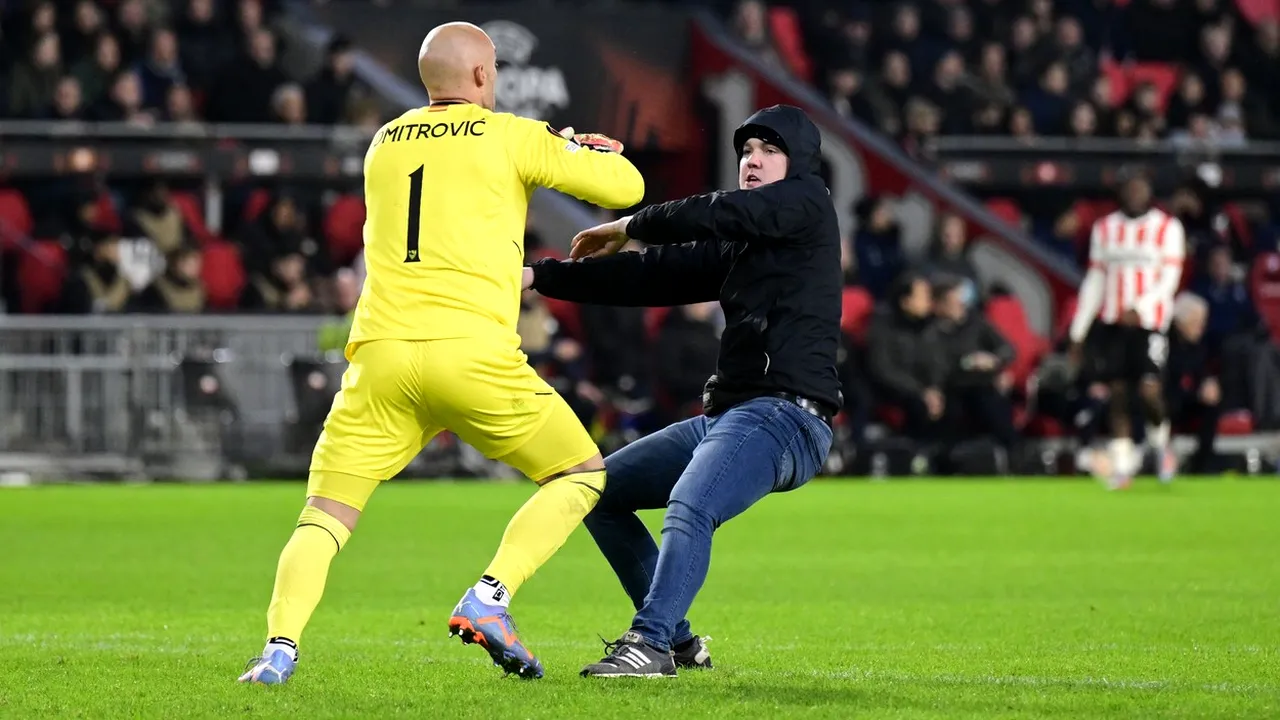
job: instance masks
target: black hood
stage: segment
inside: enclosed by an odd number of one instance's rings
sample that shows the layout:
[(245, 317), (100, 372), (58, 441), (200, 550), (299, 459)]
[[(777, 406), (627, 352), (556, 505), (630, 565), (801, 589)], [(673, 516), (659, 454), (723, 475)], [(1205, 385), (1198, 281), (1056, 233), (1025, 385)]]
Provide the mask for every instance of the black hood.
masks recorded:
[(733, 138), (735, 153), (741, 153), (741, 148), (748, 139), (754, 138), (777, 145), (787, 154), (789, 159), (788, 176), (796, 176), (819, 173), (821, 137), (819, 131), (802, 109), (788, 105), (775, 105), (757, 111), (736, 130)]

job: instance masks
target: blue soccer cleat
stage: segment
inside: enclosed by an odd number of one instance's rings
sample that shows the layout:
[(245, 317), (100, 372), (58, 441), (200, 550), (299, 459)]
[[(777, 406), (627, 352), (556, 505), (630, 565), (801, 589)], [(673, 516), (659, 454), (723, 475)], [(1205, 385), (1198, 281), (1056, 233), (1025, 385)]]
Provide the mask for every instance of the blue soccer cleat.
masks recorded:
[(469, 589), (454, 610), (449, 622), (450, 637), (460, 636), (464, 644), (478, 644), (488, 652), (495, 665), (501, 668), (507, 673), (526, 679), (540, 679), (544, 673), (542, 664), (521, 642), (513, 619), (504, 607), (485, 603), (477, 597), (474, 589)]
[(239, 682), (269, 685), (283, 684), (293, 675), (296, 665), (296, 661), (287, 650), (277, 649), (269, 654), (249, 661), (246, 667), (246, 671), (239, 678)]

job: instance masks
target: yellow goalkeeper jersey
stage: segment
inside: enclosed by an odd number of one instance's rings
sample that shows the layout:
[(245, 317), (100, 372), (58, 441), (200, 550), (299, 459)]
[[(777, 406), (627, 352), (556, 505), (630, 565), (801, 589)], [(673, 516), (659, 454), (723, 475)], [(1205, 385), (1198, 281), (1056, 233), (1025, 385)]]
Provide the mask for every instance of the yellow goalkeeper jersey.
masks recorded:
[(622, 209), (639, 203), (645, 187), (640, 172), (622, 155), (592, 151), (560, 136), (549, 124), (464, 103), (433, 104), (411, 110), (381, 128), (371, 142), (364, 161), (366, 219), (363, 230), (366, 276), (346, 348), (348, 359), (359, 343), (380, 339), (423, 340), (507, 334), (514, 342), (520, 303), (524, 234), (528, 202), (534, 189), (542, 185), (606, 208)]

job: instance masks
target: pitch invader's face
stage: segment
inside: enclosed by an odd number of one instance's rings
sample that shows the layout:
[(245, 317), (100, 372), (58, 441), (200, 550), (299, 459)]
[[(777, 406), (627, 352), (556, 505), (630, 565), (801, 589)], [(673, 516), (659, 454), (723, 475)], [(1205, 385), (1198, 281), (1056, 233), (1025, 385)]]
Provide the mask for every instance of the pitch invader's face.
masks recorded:
[(739, 174), (739, 189), (750, 189), (782, 180), (786, 177), (789, 161), (787, 156), (781, 149), (774, 145), (752, 137), (746, 141), (741, 150)]

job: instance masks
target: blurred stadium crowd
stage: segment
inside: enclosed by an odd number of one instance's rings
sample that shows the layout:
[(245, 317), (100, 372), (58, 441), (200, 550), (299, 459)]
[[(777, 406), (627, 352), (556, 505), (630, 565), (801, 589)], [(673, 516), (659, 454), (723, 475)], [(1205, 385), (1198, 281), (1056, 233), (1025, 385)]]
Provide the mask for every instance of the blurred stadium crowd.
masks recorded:
[[(1280, 23), (1253, 15), (1247, 0), (920, 0), (913, 2), (744, 1), (725, 16), (740, 40), (761, 58), (822, 90), (839, 112), (894, 137), (909, 155), (928, 165), (930, 141), (940, 135), (1107, 137), (1224, 146), (1280, 137)], [(55, 292), (24, 297), (20, 262), (4, 263), (6, 306), (23, 311), (77, 313), (242, 311), (331, 314), (338, 319), (323, 344), (340, 347), (343, 323), (359, 292), (359, 198), (300, 188), (227, 187), (231, 221), (221, 231), (238, 249), (226, 256), (209, 251), (196, 193), (159, 182), (109, 184), (89, 176), (0, 187), (0, 223), (28, 238), (61, 238), (70, 265)], [(1066, 312), (1053, 337), (1039, 338), (1028, 327), (1016, 300), (999, 285), (984, 288), (967, 254), (966, 222), (957, 215), (941, 216), (928, 255), (912, 258), (903, 250), (891, 198), (872, 196), (859, 203), (845, 249), (845, 399), (840, 443), (855, 449), (868, 439), (868, 426), (882, 424), (926, 444), (984, 436), (1012, 451), (1029, 435), (1096, 432), (1105, 388), (1038, 382), (1065, 341)], [(353, 76), (350, 46), (340, 38), (330, 44), (322, 69), (313, 77), (291, 77), (283, 70), (281, 39), (271, 28), (280, 4), (269, 0), (79, 0), (0, 3), (0, 119), (320, 124), (379, 125), (382, 119)], [(586, 422), (623, 441), (697, 410), (702, 385), (715, 363), (720, 319), (715, 304), (652, 310), (571, 306), (527, 294), (520, 329), (531, 361), (556, 383)], [(1249, 401), (1218, 378), (1252, 358), (1231, 339), (1254, 336), (1259, 325), (1245, 274), (1258, 249), (1275, 250), (1280, 213), (1263, 203), (1235, 203), (1198, 178), (1190, 178), (1160, 204), (1184, 222), (1192, 254), (1185, 272), (1170, 393), (1183, 421), (1209, 441), (1229, 411)], [(1110, 199), (1057, 197), (1020, 206), (1008, 201), (991, 207), (1050, 248), (1084, 266), (1091, 223), (1115, 207)], [(553, 253), (531, 226), (525, 242), (529, 259)], [(164, 259), (154, 277), (139, 276), (155, 257)]]

